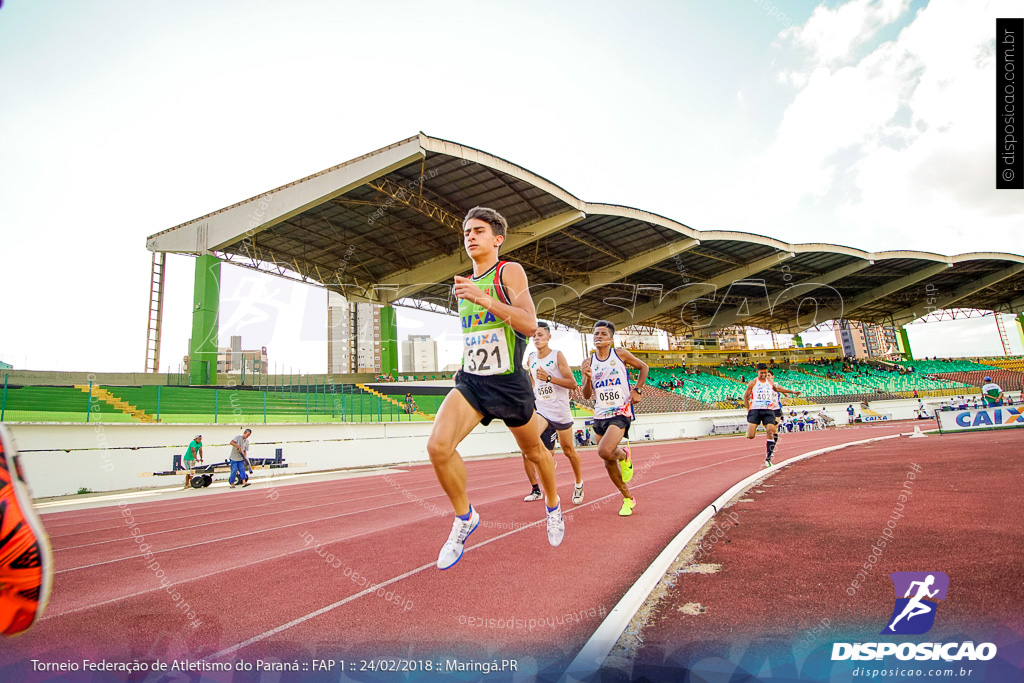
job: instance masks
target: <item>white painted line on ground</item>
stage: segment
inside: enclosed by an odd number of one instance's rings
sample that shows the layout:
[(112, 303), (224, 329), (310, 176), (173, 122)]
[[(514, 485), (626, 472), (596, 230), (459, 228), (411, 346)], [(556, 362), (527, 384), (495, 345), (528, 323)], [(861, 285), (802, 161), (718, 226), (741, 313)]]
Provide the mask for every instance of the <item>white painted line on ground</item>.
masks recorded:
[(784, 467), (815, 456), (849, 447), (900, 437), (902, 433), (880, 437), (876, 437), (815, 450), (789, 459), (750, 475), (731, 487), (703, 510), (677, 534), (638, 579), (611, 611), (567, 668), (561, 680), (575, 682), (598, 671), (634, 616), (660, 581), (680, 553), (706, 523), (737, 494), (759, 480), (769, 477)]

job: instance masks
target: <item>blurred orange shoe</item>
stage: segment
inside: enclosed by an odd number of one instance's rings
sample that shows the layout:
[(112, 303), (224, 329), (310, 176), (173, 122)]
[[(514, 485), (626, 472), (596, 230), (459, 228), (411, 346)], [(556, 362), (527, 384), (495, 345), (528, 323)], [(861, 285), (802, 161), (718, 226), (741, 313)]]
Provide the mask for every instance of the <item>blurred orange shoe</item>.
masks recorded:
[(33, 508), (30, 494), (24, 482), (14, 441), (7, 428), (0, 424), (0, 634), (10, 636), (24, 632), (40, 618), (49, 599), (53, 573), (52, 553), (43, 525)]

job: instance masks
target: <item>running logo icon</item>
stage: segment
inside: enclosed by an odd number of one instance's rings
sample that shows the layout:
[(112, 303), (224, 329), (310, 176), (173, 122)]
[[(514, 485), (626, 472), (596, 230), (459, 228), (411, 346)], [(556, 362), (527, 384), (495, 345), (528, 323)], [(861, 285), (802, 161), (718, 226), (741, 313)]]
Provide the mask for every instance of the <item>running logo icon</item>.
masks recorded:
[(939, 600), (945, 600), (949, 584), (949, 577), (944, 572), (895, 572), (889, 575), (893, 582), (896, 595), (895, 607), (887, 625), (881, 634), (892, 634), (913, 635), (926, 633), (932, 628)]

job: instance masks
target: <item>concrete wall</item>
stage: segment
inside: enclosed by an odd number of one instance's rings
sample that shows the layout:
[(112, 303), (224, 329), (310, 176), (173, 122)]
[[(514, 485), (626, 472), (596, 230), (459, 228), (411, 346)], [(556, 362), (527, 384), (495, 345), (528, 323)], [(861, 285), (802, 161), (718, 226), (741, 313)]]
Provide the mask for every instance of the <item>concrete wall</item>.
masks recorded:
[[(230, 451), (229, 441), (242, 430), (231, 425), (84, 424), (7, 423), (17, 440), (26, 473), (36, 498), (75, 494), (80, 487), (102, 491), (182, 485), (182, 476), (153, 477), (140, 474), (170, 470), (174, 454), (183, 454), (186, 446), (196, 434), (203, 434), (206, 463), (225, 461)], [(286, 461), (294, 465), (284, 470), (260, 470), (254, 476), (427, 461), (426, 444), (432, 422), (321, 425), (279, 424), (254, 425), (250, 451), (251, 456), (273, 458), (276, 448), (282, 448)], [(641, 414), (630, 431), (636, 441), (650, 429), (653, 440), (668, 440), (709, 435), (714, 418), (734, 417), (742, 421), (745, 410)], [(478, 427), (458, 449), (463, 456), (501, 455), (518, 451), (514, 439), (502, 423), (496, 422), (487, 427)], [(918, 402), (912, 399), (870, 403), (872, 410), (891, 415), (893, 419), (911, 419)], [(846, 405), (827, 405), (827, 411), (841, 424), (847, 423)], [(582, 428), (585, 420), (578, 417), (576, 427)], [(816, 412), (821, 406), (806, 406), (810, 412)]]

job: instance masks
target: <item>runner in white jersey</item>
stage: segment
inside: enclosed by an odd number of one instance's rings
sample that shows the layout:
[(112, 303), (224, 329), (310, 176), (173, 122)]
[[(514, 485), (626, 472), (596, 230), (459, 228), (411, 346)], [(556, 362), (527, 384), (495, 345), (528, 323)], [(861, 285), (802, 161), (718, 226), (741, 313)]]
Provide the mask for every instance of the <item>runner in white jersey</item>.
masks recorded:
[[(648, 375), (648, 366), (627, 351), (613, 349), (612, 344), (615, 328), (610, 321), (600, 321), (595, 324), (593, 338), (596, 352), (585, 360), (581, 366), (584, 398), (595, 397), (594, 418), (594, 429), (600, 438), (598, 445), (598, 453), (603, 459), (610, 478), (625, 498), (619, 516), (630, 516), (636, 502), (625, 484), (633, 477), (633, 467), (628, 446), (624, 448), (619, 445), (623, 437), (628, 437), (629, 427), (634, 417), (633, 404), (639, 401)], [(639, 376), (636, 386), (630, 387), (628, 367), (639, 369)]]
[[(777, 448), (780, 434), (782, 430), (780, 429), (782, 422), (782, 401), (781, 396), (778, 392), (774, 392), (775, 401), (773, 405), (774, 412), (776, 419), (776, 430), (773, 441), (774, 440)], [(774, 382), (774, 374), (771, 369), (769, 369), (768, 378), (771, 382)], [(775, 449), (773, 447), (773, 454)]]
[(779, 386), (769, 377), (770, 373), (767, 364), (760, 363), (756, 366), (757, 372), (757, 377), (749, 383), (743, 397), (748, 410), (747, 420), (748, 424), (747, 439), (754, 439), (758, 424), (764, 424), (767, 434), (767, 452), (765, 462), (765, 467), (770, 467), (776, 442), (774, 438), (777, 432), (775, 409), (777, 402), (777, 395), (782, 393), (796, 395), (800, 395), (799, 391), (789, 390)]
[[(561, 446), (563, 453), (569, 460), (575, 476), (575, 485), (572, 500), (575, 505), (582, 504), (584, 496), (581, 464), (573, 443), (573, 417), (570, 405), (570, 390), (578, 386), (564, 354), (549, 347), (551, 336), (549, 324), (538, 320), (538, 327), (532, 339), (537, 350), (529, 355), (527, 362), (534, 390), (536, 410), (547, 422), (547, 427), (542, 434), (541, 439), (553, 458), (556, 439)], [(532, 487), (531, 491), (523, 501), (539, 500), (542, 496), (533, 463), (524, 457), (524, 468)]]

